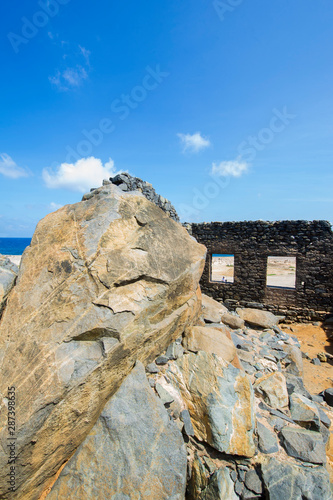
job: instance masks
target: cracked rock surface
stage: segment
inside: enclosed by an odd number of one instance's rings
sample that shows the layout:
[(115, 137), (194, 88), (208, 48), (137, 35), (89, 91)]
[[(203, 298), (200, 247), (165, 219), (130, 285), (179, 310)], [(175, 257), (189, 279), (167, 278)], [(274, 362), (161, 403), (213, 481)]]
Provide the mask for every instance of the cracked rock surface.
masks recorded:
[(73, 205), (68, 205), (47, 216), (38, 224), (30, 246), (24, 253), (16, 285), (10, 295), (0, 323), (0, 361), (2, 366), (0, 378), (1, 407), (0, 416), (0, 498), (8, 498), (6, 478), (7, 468), (7, 386), (15, 386), (17, 395), (17, 434), (16, 451), (20, 458), (17, 464), (17, 492), (9, 494), (12, 499), (37, 499), (48, 481), (88, 435), (109, 398), (114, 394), (137, 360), (148, 364), (183, 333), (185, 326), (192, 324), (201, 308), (199, 281), (203, 268), (206, 249), (192, 238), (185, 229), (138, 191), (125, 192), (112, 183), (93, 191), (93, 196)]

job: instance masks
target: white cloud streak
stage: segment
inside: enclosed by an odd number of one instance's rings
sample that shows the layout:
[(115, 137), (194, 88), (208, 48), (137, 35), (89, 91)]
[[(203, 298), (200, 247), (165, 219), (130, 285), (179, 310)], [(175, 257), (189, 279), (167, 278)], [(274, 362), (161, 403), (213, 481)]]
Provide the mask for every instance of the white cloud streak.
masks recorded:
[[(74, 64), (65, 68), (60, 70), (58, 68), (54, 76), (49, 76), (49, 80), (51, 84), (61, 91), (67, 91), (72, 90), (81, 86), (84, 81), (88, 79), (88, 73), (90, 70), (90, 58), (91, 52), (85, 48), (79, 45), (78, 48), (79, 52), (76, 50), (75, 54), (70, 55), (66, 54), (63, 55), (63, 59), (69, 58)], [(78, 60), (78, 56), (85, 61), (80, 64)]]
[(49, 168), (45, 168), (42, 173), (43, 179), (47, 187), (53, 189), (66, 189), (74, 191), (78, 191), (83, 193), (94, 187), (99, 187), (102, 183), (103, 179), (116, 175), (118, 173), (115, 168), (113, 160), (111, 158), (103, 165), (102, 161), (94, 157), (79, 159), (75, 164), (63, 163), (54, 171)]
[(0, 153), (0, 174), (4, 175), (6, 177), (13, 179), (17, 179), (21, 177), (27, 177), (30, 175), (28, 171), (27, 170), (23, 168), (18, 166), (14, 160), (7, 154), (6, 153), (2, 153), (1, 155)]
[(179, 133), (177, 134), (180, 139), (181, 143), (183, 147), (183, 152), (197, 153), (202, 150), (205, 149), (211, 145), (210, 141), (206, 138), (202, 136), (200, 132), (197, 132), (193, 134), (185, 134)]
[(214, 163), (212, 164), (211, 175), (217, 176), (234, 177), (240, 177), (249, 170), (249, 165), (247, 162), (237, 159), (232, 161), (223, 161), (218, 164)]

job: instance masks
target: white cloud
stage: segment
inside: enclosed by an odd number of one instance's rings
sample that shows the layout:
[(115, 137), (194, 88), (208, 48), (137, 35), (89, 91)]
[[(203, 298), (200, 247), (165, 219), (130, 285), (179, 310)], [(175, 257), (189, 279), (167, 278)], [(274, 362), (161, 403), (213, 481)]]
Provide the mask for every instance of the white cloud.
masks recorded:
[(224, 161), (217, 164), (213, 162), (211, 172), (212, 175), (221, 176), (236, 177), (240, 177), (248, 171), (249, 167), (248, 163), (239, 159), (231, 161)]
[(62, 58), (67, 61), (67, 66), (56, 70), (55, 74), (53, 76), (49, 76), (49, 80), (59, 91), (68, 91), (80, 87), (84, 81), (88, 78), (88, 74), (90, 70), (90, 59), (91, 51), (79, 45), (75, 47), (75, 49), (70, 50), (69, 44), (67, 42), (61, 41), (60, 43), (61, 47), (66, 46), (66, 53), (63, 54)]
[(90, 51), (83, 47), (79, 45), (79, 48), (85, 60), (87, 66), (90, 66), (90, 59), (91, 51)]
[(10, 178), (15, 179), (22, 177), (26, 177), (30, 175), (29, 174), (24, 168), (18, 166), (15, 162), (8, 154), (4, 153), (0, 154), (0, 174)]
[(87, 72), (83, 67), (78, 65), (78, 66), (70, 68), (66, 68), (63, 72), (57, 71), (55, 76), (49, 77), (49, 81), (54, 85), (60, 90), (65, 91), (69, 90), (72, 88), (79, 87), (85, 79), (89, 78)]
[(180, 139), (183, 146), (183, 152), (189, 151), (190, 152), (196, 153), (210, 146), (211, 145), (210, 141), (206, 138), (203, 137), (200, 132), (197, 132), (193, 134), (183, 134), (181, 133), (177, 134)]
[(55, 171), (49, 168), (43, 169), (42, 175), (45, 183), (48, 188), (59, 188), (68, 189), (73, 191), (86, 192), (91, 188), (101, 186), (103, 179), (108, 178), (117, 174), (114, 163), (111, 159), (103, 165), (102, 161), (94, 157), (79, 159), (75, 164), (62, 163)]

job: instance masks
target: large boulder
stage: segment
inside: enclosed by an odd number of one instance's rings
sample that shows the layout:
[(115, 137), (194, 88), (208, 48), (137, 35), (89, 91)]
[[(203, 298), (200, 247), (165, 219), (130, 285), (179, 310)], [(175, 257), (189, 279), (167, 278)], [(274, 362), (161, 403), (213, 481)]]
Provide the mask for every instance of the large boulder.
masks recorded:
[[(192, 238), (184, 228), (138, 192), (124, 192), (114, 185), (110, 184), (94, 191), (85, 201), (66, 206), (44, 218), (37, 227), (30, 246), (24, 253), (16, 286), (12, 290), (0, 324), (0, 361), (2, 366), (0, 378), (1, 407), (0, 414), (0, 497), (23, 500), (36, 499), (44, 487), (90, 432), (105, 405), (138, 360), (149, 363), (183, 333), (185, 326), (193, 324), (201, 313), (199, 282), (203, 268), (206, 249)], [(7, 389), (15, 385), (17, 396), (16, 452), (19, 457), (16, 466), (16, 493), (8, 492), (6, 475), (8, 471), (6, 444), (8, 436), (6, 403)]]
[(270, 312), (257, 309), (247, 308), (237, 308), (236, 311), (240, 318), (251, 325), (253, 325), (262, 328), (271, 328), (278, 325), (279, 318)]
[(18, 271), (18, 267), (6, 257), (0, 254), (0, 318), (6, 302), (7, 296), (14, 286)]
[(199, 440), (203, 440), (219, 451), (226, 454), (252, 457), (255, 451), (254, 440), (254, 397), (251, 382), (245, 373), (217, 356), (200, 350), (197, 355), (192, 353), (186, 354), (170, 365), (166, 373), (168, 378), (174, 386), (178, 390), (190, 413), (195, 435)]
[(229, 363), (235, 358), (237, 352), (233, 342), (219, 329), (200, 326), (192, 326), (187, 331), (187, 335), (184, 342), (186, 348), (191, 351), (196, 352), (200, 351), (200, 350), (215, 354)]
[(146, 499), (165, 499), (184, 500), (186, 484), (187, 455), (185, 443), (177, 426), (170, 418), (162, 403), (150, 387), (146, 378), (144, 366), (139, 361), (130, 374), (123, 382), (116, 394), (109, 400), (92, 430), (62, 471), (46, 500), (54, 500), (75, 498), (75, 500), (125, 498), (129, 500)]

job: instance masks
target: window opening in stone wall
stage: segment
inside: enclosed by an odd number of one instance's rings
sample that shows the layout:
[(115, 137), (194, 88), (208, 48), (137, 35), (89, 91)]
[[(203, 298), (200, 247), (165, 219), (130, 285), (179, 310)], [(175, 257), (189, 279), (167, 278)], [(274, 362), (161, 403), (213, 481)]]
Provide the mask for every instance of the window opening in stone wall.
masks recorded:
[(295, 289), (296, 285), (296, 257), (286, 256), (269, 256), (267, 263), (267, 286), (270, 287), (291, 288)]
[(211, 281), (219, 282), (224, 283), (234, 283), (234, 255), (230, 254), (212, 254), (211, 269)]

